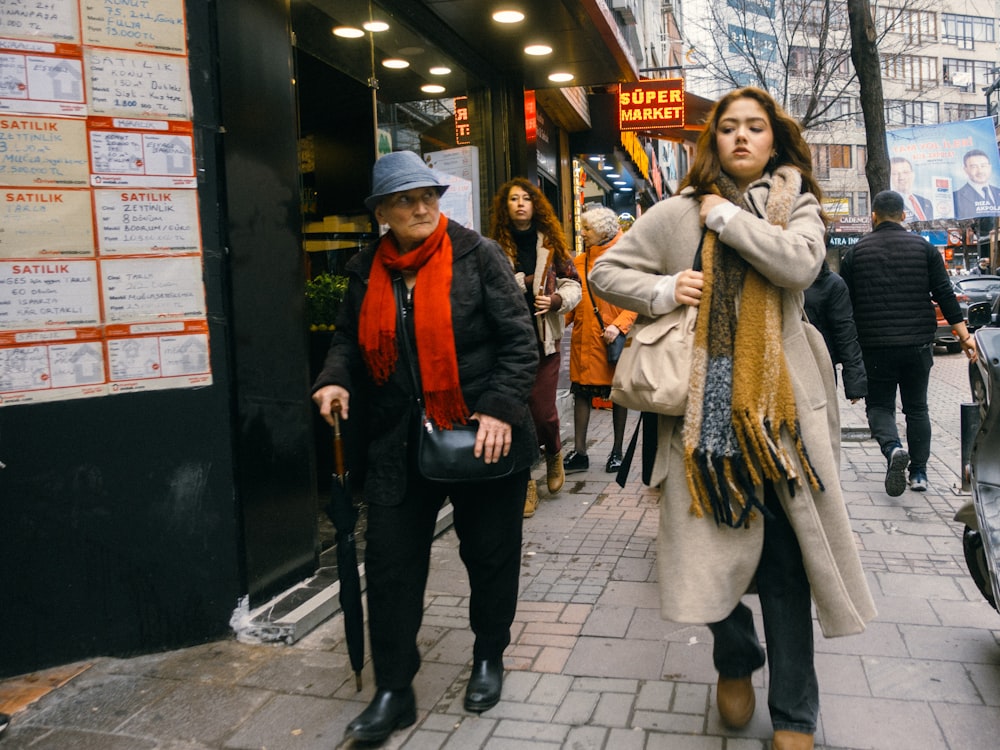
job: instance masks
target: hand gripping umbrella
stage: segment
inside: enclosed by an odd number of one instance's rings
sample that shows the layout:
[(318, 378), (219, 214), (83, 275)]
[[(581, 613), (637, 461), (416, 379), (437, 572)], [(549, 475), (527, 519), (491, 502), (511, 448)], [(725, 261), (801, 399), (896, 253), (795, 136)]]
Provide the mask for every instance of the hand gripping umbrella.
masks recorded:
[(345, 469), (339, 414), (334, 413), (334, 433), (333, 444), (335, 464), (330, 501), (326, 508), (326, 512), (335, 528), (336, 559), (340, 586), (339, 599), (344, 618), (346, 640), (351, 664), (355, 674), (357, 691), (362, 689), (361, 673), (364, 659), (364, 631), (360, 579), (358, 570), (355, 531), (358, 514), (351, 497), (348, 473)]

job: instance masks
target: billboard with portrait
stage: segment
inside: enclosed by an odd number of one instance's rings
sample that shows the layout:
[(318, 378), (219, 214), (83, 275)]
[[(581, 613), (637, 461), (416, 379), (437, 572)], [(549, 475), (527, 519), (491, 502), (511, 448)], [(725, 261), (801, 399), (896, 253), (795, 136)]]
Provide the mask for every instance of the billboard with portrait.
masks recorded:
[(918, 126), (887, 131), (887, 144), (890, 161), (890, 187), (904, 196), (907, 221), (929, 221), (935, 219), (967, 219), (1000, 215), (1000, 157), (997, 146), (997, 136), (991, 117), (937, 125)]

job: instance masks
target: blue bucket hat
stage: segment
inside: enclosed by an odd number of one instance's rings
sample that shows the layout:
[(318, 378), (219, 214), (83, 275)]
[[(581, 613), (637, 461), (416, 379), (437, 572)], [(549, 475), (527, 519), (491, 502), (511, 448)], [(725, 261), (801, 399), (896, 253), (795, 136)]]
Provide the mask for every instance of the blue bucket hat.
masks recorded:
[(372, 173), (373, 193), (363, 201), (367, 208), (372, 211), (385, 196), (395, 193), (423, 187), (435, 187), (441, 196), (449, 186), (441, 181), (431, 168), (415, 153), (411, 151), (391, 152), (376, 161)]

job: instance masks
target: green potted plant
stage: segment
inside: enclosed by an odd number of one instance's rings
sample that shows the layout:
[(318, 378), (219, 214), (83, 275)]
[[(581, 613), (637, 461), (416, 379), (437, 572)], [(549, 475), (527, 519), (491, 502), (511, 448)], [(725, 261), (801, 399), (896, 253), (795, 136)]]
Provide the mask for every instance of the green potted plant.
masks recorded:
[(348, 279), (344, 276), (327, 273), (322, 273), (306, 282), (307, 319), (309, 323), (310, 331), (334, 331), (337, 312), (346, 292)]

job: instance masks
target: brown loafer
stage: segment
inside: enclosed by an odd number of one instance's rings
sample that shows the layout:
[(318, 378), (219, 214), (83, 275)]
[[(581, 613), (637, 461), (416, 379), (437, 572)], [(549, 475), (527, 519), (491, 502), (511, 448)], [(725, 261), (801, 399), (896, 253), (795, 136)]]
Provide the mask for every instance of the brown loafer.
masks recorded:
[(717, 704), (721, 719), (730, 728), (738, 729), (747, 725), (754, 714), (756, 699), (750, 676), (739, 678), (727, 678), (720, 675), (717, 684)]
[(787, 730), (777, 730), (774, 734), (772, 746), (772, 750), (813, 750), (814, 744), (814, 739), (812, 734), (803, 733)]

